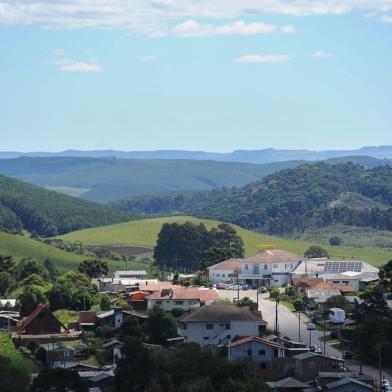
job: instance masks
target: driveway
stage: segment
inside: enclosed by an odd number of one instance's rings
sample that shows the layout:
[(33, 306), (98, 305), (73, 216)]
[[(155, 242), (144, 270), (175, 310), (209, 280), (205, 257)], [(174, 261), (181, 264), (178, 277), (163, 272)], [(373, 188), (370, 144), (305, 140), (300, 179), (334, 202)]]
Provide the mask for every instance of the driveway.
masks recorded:
[[(310, 321), (305, 315), (301, 314), (301, 318), (300, 323), (297, 315), (293, 314), (289, 309), (282, 305), (278, 305), (278, 329), (281, 337), (288, 337), (292, 340), (298, 340), (299, 336), (301, 341), (310, 344), (316, 345), (323, 350), (324, 346), (324, 341), (319, 339), (324, 336), (324, 331), (307, 331), (306, 323)], [(263, 319), (268, 322), (268, 328), (273, 331), (275, 328), (276, 303), (267, 299), (270, 294), (259, 294), (259, 309), (262, 313)], [(236, 290), (219, 290), (219, 298), (231, 301), (236, 298), (238, 294)], [(367, 374), (370, 375), (379, 382), (379, 372), (377, 368), (363, 364), (362, 371)], [(325, 354), (329, 356), (341, 358), (342, 356), (341, 352), (330, 345), (326, 341), (325, 348)], [(359, 372), (360, 368), (360, 363), (355, 360), (346, 360), (344, 365), (351, 371), (355, 371)], [(256, 302), (257, 298), (256, 290), (248, 290), (244, 291), (240, 290), (239, 293), (240, 298), (248, 297)], [(383, 376), (389, 379), (392, 385), (392, 378), (383, 371)]]

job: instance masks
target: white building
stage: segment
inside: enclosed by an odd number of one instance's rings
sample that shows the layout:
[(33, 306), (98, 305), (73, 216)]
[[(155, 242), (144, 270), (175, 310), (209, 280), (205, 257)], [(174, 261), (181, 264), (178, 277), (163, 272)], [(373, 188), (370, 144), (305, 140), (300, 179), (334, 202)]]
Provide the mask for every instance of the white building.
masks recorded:
[(240, 260), (240, 270), (239, 279), (254, 286), (263, 286), (282, 287), (290, 283), (292, 271), (295, 270), (304, 258), (285, 250), (270, 248), (272, 249), (264, 249), (260, 251), (255, 255), (246, 259)]
[(240, 268), (240, 263), (241, 259), (228, 259), (212, 266), (208, 267), (209, 281), (212, 283), (232, 283), (236, 282), (237, 273)]
[(240, 307), (235, 305), (215, 303), (209, 306), (204, 306), (188, 314), (181, 317), (178, 324), (178, 334), (184, 338), (186, 342), (194, 342), (198, 343), (202, 346), (211, 345), (226, 345), (236, 336), (244, 337), (247, 336), (261, 336), (265, 329), (267, 323), (263, 320), (260, 312), (251, 312), (248, 307)]

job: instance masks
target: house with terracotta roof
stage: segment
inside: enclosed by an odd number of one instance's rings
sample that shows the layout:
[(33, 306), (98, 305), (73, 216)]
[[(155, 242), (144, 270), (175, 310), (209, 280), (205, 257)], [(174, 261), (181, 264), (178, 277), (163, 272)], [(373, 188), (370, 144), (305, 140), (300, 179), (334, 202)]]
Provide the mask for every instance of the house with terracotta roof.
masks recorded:
[(231, 361), (235, 361), (248, 359), (251, 362), (249, 366), (252, 374), (256, 376), (276, 376), (285, 374), (294, 367), (294, 360), (286, 357), (286, 350), (285, 346), (270, 340), (268, 340), (258, 336), (249, 336), (231, 342), (228, 346), (228, 359)]
[(68, 331), (68, 328), (56, 318), (56, 316), (49, 310), (47, 306), (43, 304), (39, 304), (30, 315), (24, 318), (18, 326), (15, 331), (17, 335), (36, 335), (53, 334), (57, 334)]
[(310, 277), (301, 277), (299, 278), (293, 278), (293, 285), (295, 290), (295, 294), (298, 296), (302, 296), (306, 295), (306, 290), (309, 289), (315, 288), (324, 284), (324, 279), (322, 278)]
[(170, 311), (173, 309), (181, 309), (188, 312), (192, 308), (197, 308), (204, 305), (209, 305), (215, 302), (218, 298), (218, 293), (216, 289), (200, 287), (175, 287), (153, 292), (152, 294), (146, 296), (147, 304), (147, 309), (150, 310), (155, 306), (159, 306), (166, 311)]
[(267, 323), (262, 317), (261, 312), (252, 312), (247, 306), (241, 307), (230, 304), (214, 303), (208, 306), (203, 306), (194, 310), (178, 319), (178, 334), (183, 337), (186, 342), (194, 342), (198, 343), (202, 346), (212, 345), (216, 346), (221, 345), (227, 345), (235, 337), (260, 336), (264, 333)]
[(277, 249), (273, 246), (268, 248), (264, 247), (255, 255), (240, 261), (240, 268), (239, 279), (253, 286), (279, 287), (283, 287), (290, 283), (292, 271), (299, 265), (304, 258), (293, 253), (282, 249)]
[(240, 268), (241, 259), (233, 259), (233, 258), (221, 262), (207, 268), (208, 270), (209, 281), (212, 283), (235, 283), (236, 281), (237, 273)]

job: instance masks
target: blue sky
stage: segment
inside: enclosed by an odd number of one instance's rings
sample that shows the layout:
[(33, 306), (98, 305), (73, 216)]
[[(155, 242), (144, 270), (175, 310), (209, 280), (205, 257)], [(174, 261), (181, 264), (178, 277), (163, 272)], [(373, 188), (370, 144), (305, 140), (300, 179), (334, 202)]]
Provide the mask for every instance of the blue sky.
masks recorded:
[(135, 150), (178, 149), (217, 151), (266, 148), (306, 148), (311, 149), (354, 148), (366, 145), (392, 144), (392, 0), (304, 0), (300, 2), (284, 0), (131, 0), (0, 1), (0, 150), (37, 151), (57, 151), (70, 148)]

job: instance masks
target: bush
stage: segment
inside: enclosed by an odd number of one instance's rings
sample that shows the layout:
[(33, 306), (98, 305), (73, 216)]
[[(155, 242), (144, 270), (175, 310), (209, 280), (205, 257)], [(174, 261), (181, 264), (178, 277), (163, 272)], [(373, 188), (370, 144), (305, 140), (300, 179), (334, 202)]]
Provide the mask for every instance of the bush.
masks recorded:
[(100, 338), (109, 339), (114, 337), (116, 333), (116, 328), (109, 325), (105, 325), (98, 327), (96, 330), (96, 336)]
[(279, 292), (280, 293), (278, 288), (271, 288), (270, 291), (270, 298), (276, 298), (279, 296)]
[(329, 241), (330, 245), (335, 246), (340, 246), (342, 243), (342, 241), (339, 237), (335, 236), (334, 236), (329, 239)]

